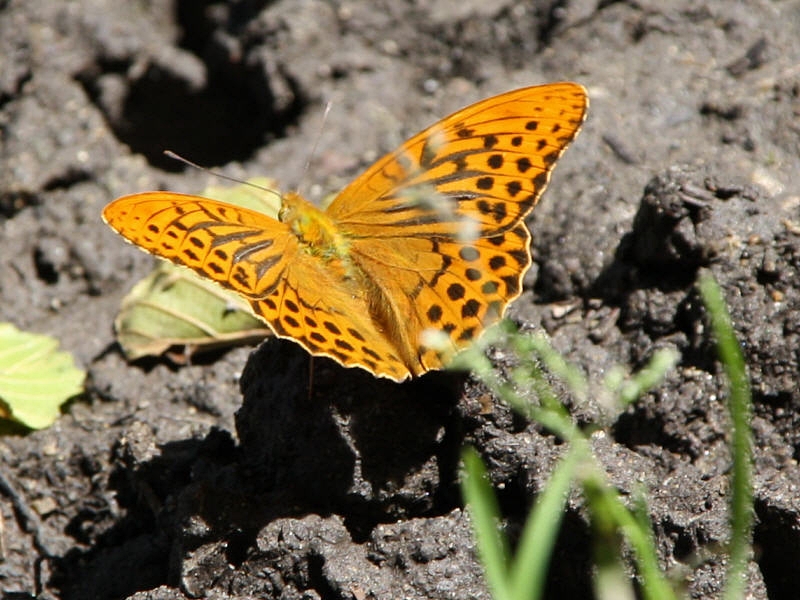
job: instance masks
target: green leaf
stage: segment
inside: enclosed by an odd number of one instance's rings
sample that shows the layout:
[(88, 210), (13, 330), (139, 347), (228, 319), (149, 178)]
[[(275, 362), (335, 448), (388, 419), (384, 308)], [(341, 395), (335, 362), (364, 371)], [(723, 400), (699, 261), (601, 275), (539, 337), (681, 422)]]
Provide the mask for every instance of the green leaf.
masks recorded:
[(0, 323), (0, 417), (16, 421), (30, 428), (39, 429), (51, 425), (60, 414), (60, 407), (67, 399), (82, 392), (85, 372), (77, 368), (71, 355), (58, 349), (58, 341), (50, 337), (21, 331), (9, 323)]
[(271, 333), (267, 326), (253, 314), (249, 304), (242, 298), (184, 268), (161, 262), (150, 275), (139, 281), (123, 300), (115, 325), (118, 341), (128, 359), (133, 360), (150, 355), (160, 355), (173, 346), (182, 346), (190, 353), (263, 339)]

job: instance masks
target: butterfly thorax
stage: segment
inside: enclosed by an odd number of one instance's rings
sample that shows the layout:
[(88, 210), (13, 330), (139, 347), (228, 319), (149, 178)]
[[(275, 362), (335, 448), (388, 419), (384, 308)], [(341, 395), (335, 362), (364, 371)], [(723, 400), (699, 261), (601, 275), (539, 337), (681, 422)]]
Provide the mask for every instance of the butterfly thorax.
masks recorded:
[(303, 250), (308, 253), (327, 260), (346, 260), (348, 256), (348, 242), (338, 229), (332, 219), (324, 212), (295, 192), (291, 192), (283, 195), (278, 219), (289, 226), (291, 230), (297, 237)]

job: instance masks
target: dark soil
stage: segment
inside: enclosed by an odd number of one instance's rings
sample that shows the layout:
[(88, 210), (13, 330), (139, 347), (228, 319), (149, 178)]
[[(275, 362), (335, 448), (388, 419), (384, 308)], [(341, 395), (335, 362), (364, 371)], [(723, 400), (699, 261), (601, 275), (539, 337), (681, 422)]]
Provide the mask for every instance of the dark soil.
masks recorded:
[[(53, 428), (0, 438), (0, 588), (7, 598), (263, 598), (300, 599), (487, 598), (457, 483), (459, 450), (469, 442), (485, 457), (513, 532), (563, 449), (553, 436), (518, 419), (470, 378), (435, 373), (401, 386), (316, 360), (313, 394), (307, 394), (308, 357), (292, 343), (273, 340), (180, 368), (158, 360), (131, 367), (114, 344), (112, 323), (121, 298), (154, 260), (124, 243), (99, 220), (102, 207), (117, 195), (160, 188), (197, 193), (215, 179), (162, 157), (165, 147), (238, 178), (267, 174), (315, 199), (336, 190), (379, 155), (438, 118), (479, 98), (524, 85), (570, 79), (586, 84), (592, 101), (585, 129), (561, 161), (531, 224), (536, 265), (510, 315), (526, 329), (544, 328), (558, 348), (598, 383), (616, 363), (636, 370), (660, 347), (675, 348), (683, 358), (664, 383), (620, 416), (594, 444), (611, 480), (625, 493), (646, 484), (662, 564), (686, 584), (692, 598), (717, 598), (723, 584), (729, 469), (725, 385), (694, 284), (700, 269), (710, 270), (722, 285), (749, 366), (754, 396), (756, 551), (749, 573), (750, 598), (796, 598), (800, 557), (800, 390), (800, 36), (800, 4), (796, 0), (603, 2), (587, 0), (285, 1), (152, 0), (148, 2), (0, 0), (0, 321), (56, 336), (89, 372), (86, 396), (71, 403)], [(550, 598), (591, 597), (589, 525), (577, 498), (566, 516), (552, 565)], [(598, 403), (570, 406), (581, 422), (598, 416)], [(308, 172), (303, 169), (318, 136), (320, 141)], [(322, 124), (325, 102), (334, 106)]]

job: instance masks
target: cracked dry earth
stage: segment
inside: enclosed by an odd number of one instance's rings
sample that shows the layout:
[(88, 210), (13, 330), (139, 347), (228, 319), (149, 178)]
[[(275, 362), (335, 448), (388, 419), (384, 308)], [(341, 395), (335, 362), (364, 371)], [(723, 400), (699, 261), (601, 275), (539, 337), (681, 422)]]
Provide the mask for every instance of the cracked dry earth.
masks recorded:
[[(717, 547), (726, 539), (729, 458), (724, 383), (694, 284), (699, 270), (709, 270), (721, 284), (748, 364), (754, 398), (756, 549), (748, 574), (750, 598), (796, 599), (796, 565), (800, 563), (798, 368), (800, 357), (800, 67), (800, 4), (796, 0), (671, 2), (515, 1), (263, 1), (153, 0), (146, 2), (6, 0), (0, 8), (0, 320), (54, 336), (89, 370), (86, 396), (71, 402), (53, 428), (31, 433), (17, 431), (0, 438), (0, 589), (7, 598), (488, 598), (458, 488), (458, 456), (463, 444), (475, 445), (486, 461), (510, 531), (516, 531), (563, 449), (551, 434), (516, 417), (471, 377), (433, 373), (401, 386), (316, 360), (313, 395), (307, 394), (308, 356), (293, 344), (276, 340), (206, 356), (182, 368), (157, 359), (129, 366), (115, 345), (111, 325), (123, 294), (152, 267), (152, 259), (120, 241), (100, 220), (101, 207), (118, 195), (158, 188), (197, 193), (214, 179), (162, 158), (165, 147), (238, 178), (268, 175), (317, 199), (337, 190), (372, 161), (430, 123), (470, 102), (517, 87), (562, 79), (585, 84), (592, 101), (584, 130), (559, 163), (547, 192), (531, 218), (534, 264), (509, 315), (525, 329), (539, 329), (596, 383), (617, 363), (636, 370), (659, 348), (675, 348), (682, 359), (663, 383), (619, 416), (593, 443), (611, 481), (624, 493), (646, 485), (660, 558), (693, 598), (719, 598), (725, 566)], [(571, 499), (551, 565), (548, 598), (591, 597), (590, 528), (579, 497)], [(589, 423), (601, 413), (596, 401), (565, 400), (578, 423)], [(303, 168), (317, 136), (320, 141), (307, 174)], [(334, 106), (324, 126), (320, 124), (327, 100)]]

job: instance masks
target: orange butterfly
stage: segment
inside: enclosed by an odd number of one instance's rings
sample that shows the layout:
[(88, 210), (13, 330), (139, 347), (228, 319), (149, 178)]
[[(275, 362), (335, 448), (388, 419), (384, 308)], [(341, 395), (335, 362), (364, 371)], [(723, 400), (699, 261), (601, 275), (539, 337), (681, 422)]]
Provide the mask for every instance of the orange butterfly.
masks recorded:
[(119, 198), (106, 206), (102, 217), (113, 229), (144, 250), (187, 267), (241, 294), (279, 337), (291, 339), (311, 353), (397, 381), (440, 368), (504, 314), (507, 305), (521, 294), (522, 277), (531, 264), (530, 235), (524, 221), (546, 187), (551, 169), (581, 127), (589, 100), (583, 87), (573, 83), (557, 83), (514, 90), (479, 102), (455, 113), (406, 141), (400, 148), (377, 161), (348, 185), (323, 212), (294, 192), (283, 196), (278, 221), (258, 212), (201, 197), (167, 192), (147, 192)]

